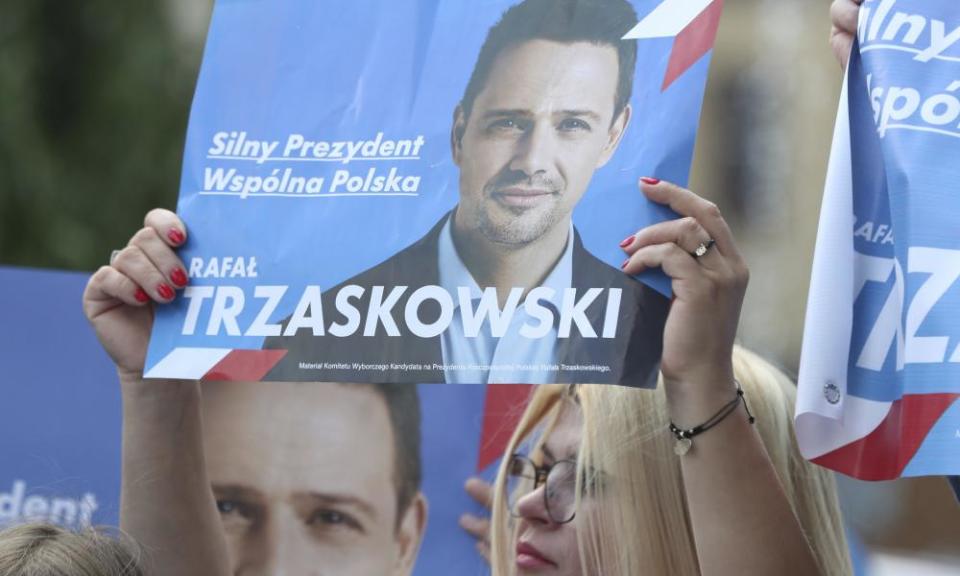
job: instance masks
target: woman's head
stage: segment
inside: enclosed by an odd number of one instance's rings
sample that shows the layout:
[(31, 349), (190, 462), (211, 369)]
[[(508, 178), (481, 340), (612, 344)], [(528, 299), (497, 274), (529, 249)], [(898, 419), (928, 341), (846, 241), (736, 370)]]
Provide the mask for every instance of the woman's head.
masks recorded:
[(549, 396), (541, 394), (544, 412), (534, 442), (523, 442), (508, 463), (502, 492), (506, 497), (505, 505), (516, 524), (515, 538), (510, 550), (517, 566), (523, 570), (536, 571), (547, 570), (559, 575), (576, 574), (581, 563), (577, 538), (578, 528), (592, 506), (592, 499), (577, 500), (577, 471), (582, 460), (579, 455), (583, 423), (583, 413), (576, 404), (576, 396), (562, 388), (552, 389)]
[[(688, 520), (679, 459), (673, 452), (674, 441), (667, 429), (669, 421), (662, 386), (655, 391), (609, 386), (583, 385), (579, 386), (540, 386), (535, 389), (509, 446), (507, 454), (520, 454), (529, 459), (505, 460), (496, 483), (492, 535), (494, 573), (500, 576), (529, 573), (563, 575), (633, 576), (640, 574), (699, 575), (691, 529)], [(803, 461), (795, 445), (792, 429), (794, 386), (783, 374), (753, 354), (738, 348), (734, 354), (735, 371), (757, 420), (758, 429), (787, 495), (826, 575), (847, 571), (847, 556), (830, 473)], [(539, 482), (511, 483), (511, 469), (527, 477), (539, 470)], [(575, 500), (572, 518), (568, 518), (566, 501)], [(568, 461), (576, 462), (572, 473)]]
[(111, 536), (91, 528), (76, 532), (55, 525), (44, 523), (30, 523), (11, 527), (0, 531), (0, 575), (33, 576), (139, 576), (143, 574), (136, 547), (129, 541)]

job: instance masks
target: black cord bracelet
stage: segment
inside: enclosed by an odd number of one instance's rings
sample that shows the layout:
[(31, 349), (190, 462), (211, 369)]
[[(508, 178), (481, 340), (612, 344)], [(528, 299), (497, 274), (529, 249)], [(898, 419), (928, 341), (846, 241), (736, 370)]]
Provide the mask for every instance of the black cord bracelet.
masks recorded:
[(681, 456), (686, 454), (691, 448), (693, 443), (692, 438), (704, 432), (717, 425), (733, 412), (742, 401), (747, 414), (750, 425), (754, 423), (755, 419), (749, 409), (739, 382), (735, 380), (737, 388), (736, 396), (711, 417), (703, 423), (693, 428), (687, 429), (681, 429), (671, 421), (669, 424), (669, 430), (673, 434), (677, 441), (674, 450), (676, 454)]

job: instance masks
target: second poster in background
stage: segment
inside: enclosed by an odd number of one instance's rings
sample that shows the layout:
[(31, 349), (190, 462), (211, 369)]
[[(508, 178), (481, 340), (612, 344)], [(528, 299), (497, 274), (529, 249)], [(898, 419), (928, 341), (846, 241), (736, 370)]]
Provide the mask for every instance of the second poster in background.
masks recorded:
[[(412, 575), (427, 576), (455, 573), (467, 576), (489, 573), (471, 537), (457, 525), (461, 513), (484, 514), (464, 491), (464, 481), (474, 475), (492, 478), (513, 425), (523, 408), (527, 386), (376, 386), (305, 383), (262, 383), (214, 382), (202, 384), (207, 469), (234, 565), (260, 573), (308, 573), (353, 574), (367, 565), (369, 574), (388, 573), (377, 568), (395, 562), (397, 522), (419, 506), (427, 519)], [(73, 528), (119, 524), (121, 417), (120, 390), (115, 367), (99, 345), (79, 306), (87, 274), (0, 268), (0, 316), (12, 326), (58, 327), (54, 330), (0, 331), (4, 415), (0, 426), (0, 527), (24, 521), (50, 521)], [(55, 362), (50, 359), (51, 346), (60, 351)]]

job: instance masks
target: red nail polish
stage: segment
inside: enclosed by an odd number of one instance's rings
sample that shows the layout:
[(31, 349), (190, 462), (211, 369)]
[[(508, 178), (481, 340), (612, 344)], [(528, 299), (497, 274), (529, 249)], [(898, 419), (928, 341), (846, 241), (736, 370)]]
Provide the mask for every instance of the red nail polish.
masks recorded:
[(636, 236), (632, 235), (624, 239), (619, 245), (621, 248), (625, 248), (631, 244), (634, 240)]
[(629, 257), (628, 259), (625, 260), (621, 266), (621, 269), (625, 269), (629, 263), (630, 261)]
[(182, 232), (175, 228), (171, 228), (167, 235), (169, 240), (174, 244), (178, 245), (184, 242), (185, 238)]
[(157, 290), (160, 296), (164, 299), (172, 299), (175, 294), (172, 288), (166, 284), (162, 284), (158, 285)]
[(655, 185), (659, 183), (661, 179), (650, 177), (641, 177), (641, 181), (649, 185)]
[(176, 268), (170, 275), (171, 279), (176, 286), (181, 287), (185, 286), (188, 281), (187, 277), (185, 273), (181, 268)]
[(149, 301), (149, 297), (147, 293), (143, 289), (138, 287), (135, 293), (135, 299), (139, 302), (144, 303)]

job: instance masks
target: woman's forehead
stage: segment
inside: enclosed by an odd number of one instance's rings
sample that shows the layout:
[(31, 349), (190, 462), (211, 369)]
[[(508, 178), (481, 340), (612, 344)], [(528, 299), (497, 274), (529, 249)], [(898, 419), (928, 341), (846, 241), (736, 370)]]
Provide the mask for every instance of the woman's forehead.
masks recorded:
[(576, 458), (581, 440), (583, 421), (582, 411), (578, 405), (569, 401), (560, 402), (555, 420), (546, 432), (542, 448), (545, 454), (556, 460)]

